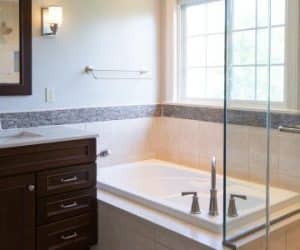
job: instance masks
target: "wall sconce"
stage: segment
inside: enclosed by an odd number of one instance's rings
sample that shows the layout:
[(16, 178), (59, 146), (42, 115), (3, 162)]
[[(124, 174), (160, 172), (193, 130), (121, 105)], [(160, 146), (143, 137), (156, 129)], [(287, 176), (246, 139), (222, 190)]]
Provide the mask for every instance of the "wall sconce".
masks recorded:
[(58, 29), (61, 25), (63, 21), (63, 11), (62, 7), (56, 6), (50, 6), (46, 8), (42, 8), (42, 35), (45, 36), (53, 36), (57, 34), (58, 30)]

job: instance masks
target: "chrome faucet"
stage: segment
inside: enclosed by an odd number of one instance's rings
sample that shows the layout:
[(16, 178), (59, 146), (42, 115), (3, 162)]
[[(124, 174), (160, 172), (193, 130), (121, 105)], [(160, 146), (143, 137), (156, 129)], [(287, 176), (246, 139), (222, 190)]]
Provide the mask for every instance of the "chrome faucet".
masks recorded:
[(192, 195), (193, 197), (191, 208), (190, 212), (192, 213), (190, 214), (199, 214), (201, 213), (199, 204), (197, 192), (182, 192), (182, 196)]
[(243, 195), (231, 194), (230, 197), (228, 211), (228, 216), (231, 217), (237, 217), (238, 215), (237, 209), (236, 206), (236, 202), (235, 198), (244, 199), (242, 200), (247, 200), (247, 196)]
[(212, 158), (211, 167), (211, 184), (210, 197), (209, 214), (211, 216), (218, 216), (218, 206), (217, 197), (216, 180), (216, 173), (217, 175), (216, 166), (216, 157), (214, 157)]

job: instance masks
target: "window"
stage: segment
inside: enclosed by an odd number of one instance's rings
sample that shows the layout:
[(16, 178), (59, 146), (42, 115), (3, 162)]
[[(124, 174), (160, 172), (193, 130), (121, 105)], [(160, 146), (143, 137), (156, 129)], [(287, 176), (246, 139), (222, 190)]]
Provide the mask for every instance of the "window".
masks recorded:
[(182, 42), (181, 69), (180, 81), (182, 85), (180, 93), (182, 99), (186, 100), (201, 99), (222, 99), (224, 94), (224, 17), (224, 1), (203, 1), (199, 4), (187, 5), (182, 5), (182, 29), (181, 38)]
[[(181, 30), (180, 34), (181, 46), (178, 96), (181, 101), (221, 101), (224, 96), (224, 51), (225, 5), (224, 0), (181, 0)], [(229, 59), (230, 99), (237, 102), (257, 103), (266, 101), (268, 92), (269, 32), (268, 5), (268, 0), (231, 0), (231, 19), (228, 26), (229, 38), (228, 55)], [(286, 66), (285, 44), (286, 36), (286, 0), (272, 0), (271, 31), (271, 57), (270, 61), (271, 73), (271, 98), (272, 102), (284, 103), (286, 96), (285, 76)]]
[[(269, 30), (268, 26), (269, 22), (268, 11), (268, 0), (232, 0), (232, 18), (230, 27), (231, 41), (229, 52), (230, 58), (230, 71), (231, 87), (230, 98), (233, 100), (248, 101), (266, 101), (268, 96), (268, 74), (269, 52)], [(284, 102), (284, 95), (285, 91), (284, 87), (285, 53), (285, 0), (272, 0), (271, 31), (271, 58), (270, 62), (271, 70), (271, 100), (274, 102)]]

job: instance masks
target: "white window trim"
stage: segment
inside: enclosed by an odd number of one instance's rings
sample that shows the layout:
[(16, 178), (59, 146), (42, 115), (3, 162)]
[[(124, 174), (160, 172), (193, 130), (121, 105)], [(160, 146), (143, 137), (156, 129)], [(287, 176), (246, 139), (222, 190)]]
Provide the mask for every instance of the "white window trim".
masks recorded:
[[(176, 0), (166, 0), (169, 9), (169, 13), (172, 13), (171, 20), (169, 19), (168, 24), (165, 28), (167, 33), (172, 33), (170, 38), (166, 46), (167, 50), (165, 62), (169, 62), (169, 69), (165, 78), (166, 90), (164, 101), (164, 103), (176, 103), (211, 106), (223, 107), (223, 100), (201, 99), (184, 99), (180, 96), (182, 85), (179, 78), (183, 75), (179, 72), (182, 69), (181, 64), (182, 53), (181, 32), (182, 27), (180, 14), (181, 12), (181, 4), (198, 4), (208, 0)], [(286, 53), (285, 88), (285, 98), (287, 101), (283, 103), (276, 103), (272, 102), (272, 109), (285, 110), (296, 110), (300, 109), (300, 100), (299, 73), (300, 65), (299, 61), (300, 54), (299, 43), (300, 21), (299, 12), (300, 4), (298, 0), (287, 0), (286, 31)], [(266, 105), (266, 102), (251, 101), (231, 101), (230, 106), (237, 108), (244, 108), (265, 109)], [(213, 2), (217, 0), (209, 0)], [(170, 15), (165, 17), (170, 18)]]

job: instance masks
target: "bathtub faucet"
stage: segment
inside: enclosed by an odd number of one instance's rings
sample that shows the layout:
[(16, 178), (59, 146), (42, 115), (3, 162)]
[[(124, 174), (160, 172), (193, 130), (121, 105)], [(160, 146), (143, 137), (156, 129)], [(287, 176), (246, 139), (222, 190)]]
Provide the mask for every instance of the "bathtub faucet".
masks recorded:
[(216, 184), (216, 172), (217, 174), (216, 167), (216, 157), (213, 157), (211, 165), (211, 184), (210, 197), (209, 214), (211, 216), (218, 216), (219, 213), (218, 212), (217, 193)]
[(238, 215), (237, 209), (236, 207), (236, 203), (235, 199), (238, 198), (243, 200), (247, 200), (247, 196), (244, 195), (232, 194), (231, 193), (230, 198), (228, 210), (228, 216), (231, 217), (237, 217)]
[(199, 204), (197, 192), (182, 192), (182, 196), (192, 195), (193, 197), (191, 208), (191, 214), (199, 214), (201, 213)]

